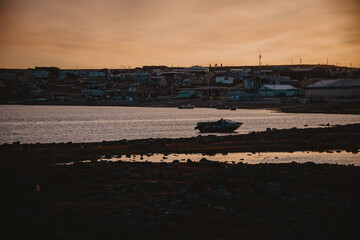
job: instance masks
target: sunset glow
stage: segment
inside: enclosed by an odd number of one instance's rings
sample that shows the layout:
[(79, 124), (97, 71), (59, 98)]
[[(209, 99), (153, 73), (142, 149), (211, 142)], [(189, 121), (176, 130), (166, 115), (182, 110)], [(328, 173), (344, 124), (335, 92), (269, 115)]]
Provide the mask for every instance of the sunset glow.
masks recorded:
[(254, 65), (258, 63), (258, 57), (261, 52), (263, 64), (297, 64), (302, 58), (302, 63), (311, 64), (334, 64), (346, 66), (360, 67), (360, 40), (359, 15), (360, 5), (357, 0), (300, 0), (295, 2), (286, 0), (227, 0), (221, 1), (207, 0), (77, 0), (0, 0), (0, 67), (11, 68), (25, 68), (39, 66), (56, 66), (62, 68), (108, 68), (133, 67), (145, 65), (155, 65), (182, 66), (218, 64), (229, 65)]

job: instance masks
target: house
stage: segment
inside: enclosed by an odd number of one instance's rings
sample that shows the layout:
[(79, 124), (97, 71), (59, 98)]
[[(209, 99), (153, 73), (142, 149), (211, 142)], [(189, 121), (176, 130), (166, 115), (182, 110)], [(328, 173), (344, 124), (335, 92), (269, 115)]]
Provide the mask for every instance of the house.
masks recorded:
[(360, 79), (328, 79), (326, 80), (322, 80), (310, 85), (305, 88), (305, 96), (310, 99), (315, 98), (329, 99), (330, 98), (360, 98)]
[(207, 84), (209, 83), (211, 79), (212, 73), (210, 73), (208, 68), (203, 67), (199, 66), (191, 66), (193, 67), (186, 68), (185, 71), (185, 75), (188, 80), (189, 78), (190, 84), (191, 85), (202, 85)]
[(176, 90), (178, 94), (177, 97), (180, 98), (198, 97), (207, 96), (216, 98), (222, 96), (220, 97), (225, 96), (229, 89), (228, 87), (212, 86), (197, 86), (199, 87), (187, 88), (179, 88)]
[(10, 81), (15, 82), (17, 79), (17, 74), (16, 72), (12, 72), (8, 71), (10, 72), (1, 72), (0, 75), (0, 79), (1, 79), (7, 82), (9, 81), (10, 83)]
[(82, 90), (81, 93), (82, 95), (88, 97), (86, 98), (99, 97), (103, 96), (104, 93), (103, 90), (95, 89), (88, 89), (86, 90)]
[(229, 91), (229, 95), (230, 95), (232, 101), (247, 101), (262, 100), (263, 98), (263, 96), (257, 93), (247, 93), (238, 89), (233, 89)]
[(101, 77), (99, 78), (104, 77), (107, 75), (103, 72), (89, 72), (88, 76), (91, 78), (98, 78)]
[(156, 97), (157, 99), (158, 95), (154, 90), (153, 88), (149, 86), (144, 84), (140, 85), (139, 83), (134, 83), (129, 85), (128, 90), (123, 94), (126, 94), (126, 99), (129, 101), (135, 101), (133, 100), (140, 101), (153, 101)]
[(137, 83), (132, 83), (134, 84), (130, 84), (128, 90), (130, 92), (135, 92), (139, 91), (139, 84)]
[(221, 76), (217, 76), (215, 80), (216, 82), (217, 83), (226, 84), (230, 85), (234, 83), (234, 79), (233, 77)]
[(287, 85), (291, 83), (292, 83), (290, 77), (286, 76), (257, 76), (252, 78), (244, 80), (244, 88), (248, 90), (254, 90), (258, 89), (265, 84), (270, 85)]
[(161, 88), (167, 86), (167, 82), (165, 77), (163, 76), (155, 76), (150, 78), (150, 85), (155, 87), (159, 87)]
[(290, 67), (286, 70), (284, 70), (281, 72), (281, 76), (282, 75), (290, 76), (292, 80), (293, 79), (302, 81), (310, 78), (314, 78), (325, 77), (326, 75), (326, 71), (325, 69), (321, 67), (305, 66), (298, 66), (296, 67)]
[(284, 84), (279, 85), (273, 84), (274, 85), (268, 84), (263, 84), (259, 90), (259, 94), (260, 94), (263, 96), (275, 97), (282, 96), (280, 97), (289, 96), (295, 96), (300, 94), (301, 92), (301, 90), (294, 87), (290, 85)]
[(177, 92), (177, 96), (175, 97), (180, 98), (200, 98), (201, 96), (200, 92), (193, 90), (187, 90), (183, 89), (185, 90), (180, 90)]
[(250, 70), (246, 69), (230, 69), (230, 74), (234, 79), (235, 80), (244, 80), (242, 79), (246, 78), (250, 77)]
[(33, 71), (33, 76), (38, 79), (47, 78), (49, 77), (49, 71), (38, 70), (34, 70), (36, 71)]

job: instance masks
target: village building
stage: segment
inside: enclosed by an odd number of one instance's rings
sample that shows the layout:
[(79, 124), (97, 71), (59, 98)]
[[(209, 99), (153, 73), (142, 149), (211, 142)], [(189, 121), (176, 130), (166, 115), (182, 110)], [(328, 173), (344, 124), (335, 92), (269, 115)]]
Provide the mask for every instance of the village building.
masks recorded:
[(210, 72), (208, 68), (203, 67), (199, 66), (193, 66), (185, 69), (185, 73), (187, 77), (188, 80), (189, 78), (189, 84), (192, 85), (200, 85), (209, 84), (209, 83), (211, 80), (212, 73)]
[(273, 84), (274, 85), (268, 84), (264, 84), (259, 90), (259, 94), (260, 94), (265, 97), (283, 97), (296, 96), (300, 94), (301, 94), (301, 90), (290, 85), (284, 84), (279, 85)]
[(360, 79), (328, 79), (326, 80), (322, 80), (310, 85), (305, 88), (305, 96), (310, 99), (319, 99), (324, 100), (334, 98), (360, 98)]
[(223, 76), (217, 76), (215, 80), (216, 83), (219, 84), (225, 84), (230, 85), (234, 83), (234, 79), (233, 77)]

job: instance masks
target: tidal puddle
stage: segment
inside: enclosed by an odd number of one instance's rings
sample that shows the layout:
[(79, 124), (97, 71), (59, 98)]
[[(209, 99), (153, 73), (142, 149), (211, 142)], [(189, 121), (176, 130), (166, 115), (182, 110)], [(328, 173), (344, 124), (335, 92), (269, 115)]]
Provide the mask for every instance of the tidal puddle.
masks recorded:
[(226, 162), (235, 164), (241, 162), (250, 164), (269, 163), (286, 163), (295, 162), (299, 163), (312, 162), (319, 164), (336, 164), (347, 165), (352, 164), (360, 167), (360, 161), (359, 154), (345, 151), (339, 151), (314, 152), (310, 151), (286, 152), (269, 152), (251, 153), (247, 152), (243, 153), (232, 153), (224, 154), (220, 153), (215, 155), (193, 154), (158, 154), (136, 155), (128, 155), (116, 156), (109, 158), (104, 156), (98, 159), (98, 161), (115, 161), (138, 162), (172, 162), (176, 160), (180, 162), (185, 162), (189, 159), (196, 162), (204, 158), (211, 161)]

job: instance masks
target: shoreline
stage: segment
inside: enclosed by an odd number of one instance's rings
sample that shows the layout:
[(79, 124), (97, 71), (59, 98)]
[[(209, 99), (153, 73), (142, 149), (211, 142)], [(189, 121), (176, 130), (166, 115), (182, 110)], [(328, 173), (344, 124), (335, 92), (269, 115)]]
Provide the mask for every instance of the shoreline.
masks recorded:
[(31, 160), (39, 160), (51, 162), (62, 162), (77, 161), (98, 158), (101, 156), (109, 156), (133, 154), (148, 154), (161, 153), (165, 154), (176, 153), (199, 153), (210, 155), (218, 153), (239, 152), (284, 152), (307, 151), (345, 150), (357, 153), (360, 148), (360, 124), (347, 124), (349, 125), (327, 126), (316, 128), (311, 128), (299, 129), (295, 128), (289, 129), (268, 129), (262, 132), (252, 132), (247, 134), (218, 136), (212, 135), (192, 137), (188, 138), (155, 138), (131, 140), (106, 141), (86, 143), (74, 143), (70, 142), (66, 143), (20, 144), (20, 142), (16, 142), (12, 144), (4, 144), (0, 145), (0, 157), (21, 158)]
[(210, 106), (220, 105), (225, 106), (233, 106), (240, 110), (243, 109), (261, 109), (272, 110), (285, 113), (311, 113), (334, 114), (360, 114), (360, 100), (348, 100), (336, 101), (328, 103), (311, 103), (307, 104), (293, 103), (287, 103), (279, 104), (276, 99), (272, 99), (265, 101), (235, 102), (237, 101), (211, 101), (189, 100), (184, 100), (173, 99), (166, 101), (144, 102), (133, 102), (105, 100), (102, 100), (94, 102), (81, 101), (77, 102), (71, 101), (62, 101), (40, 102), (16, 103), (12, 104), (6, 103), (0, 103), (2, 105), (14, 105), (59, 106), (103, 106), (126, 107), (171, 107), (176, 108), (182, 105), (190, 104), (196, 106), (196, 108), (214, 108)]

